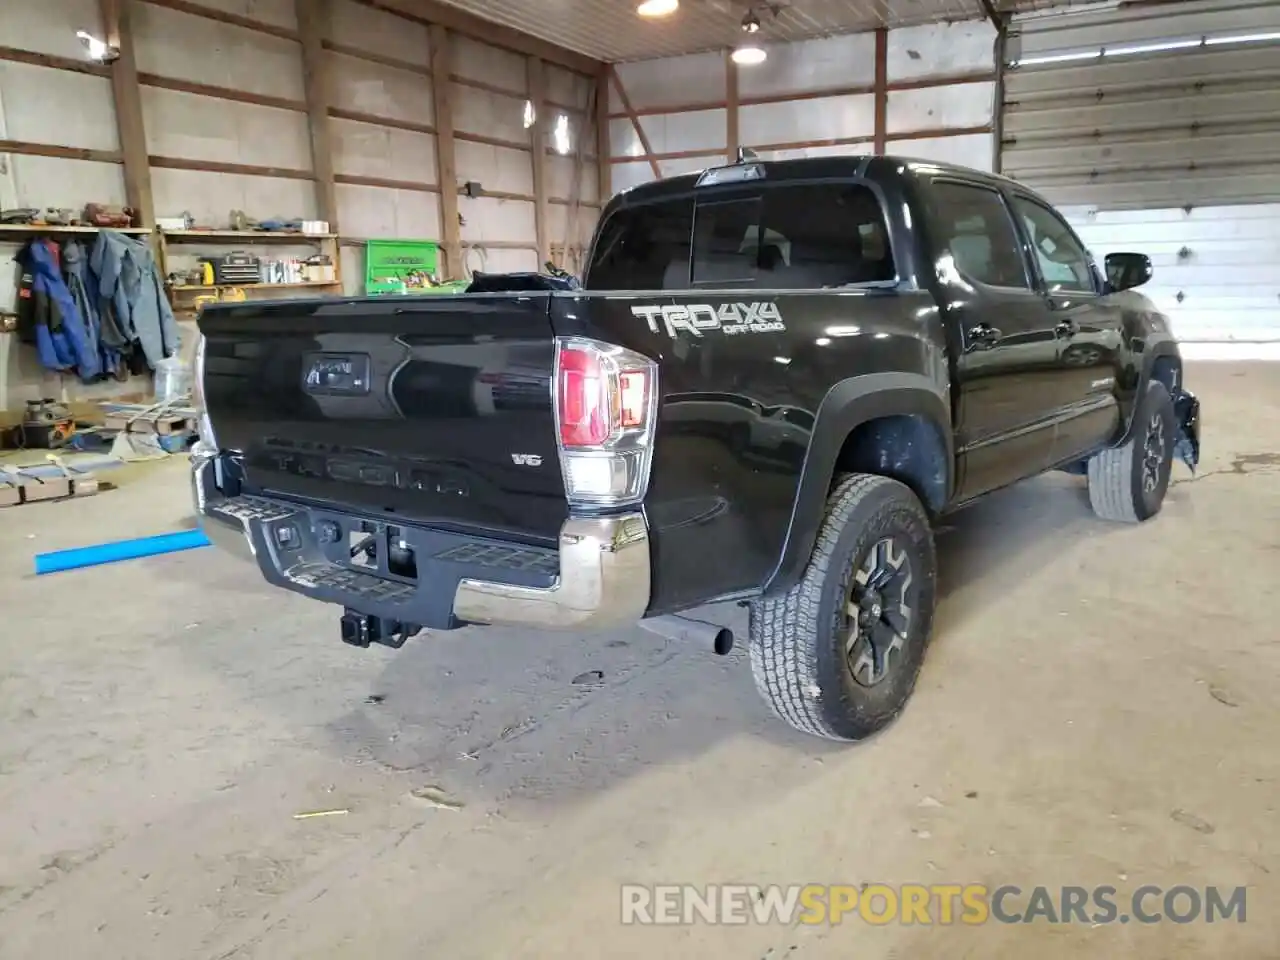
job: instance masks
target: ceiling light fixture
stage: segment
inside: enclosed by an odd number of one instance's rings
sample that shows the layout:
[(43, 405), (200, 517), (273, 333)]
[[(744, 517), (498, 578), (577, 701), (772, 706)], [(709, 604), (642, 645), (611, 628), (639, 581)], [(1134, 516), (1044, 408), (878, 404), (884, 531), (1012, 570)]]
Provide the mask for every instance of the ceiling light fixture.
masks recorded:
[(79, 30), (75, 33), (84, 48), (89, 59), (102, 63), (111, 63), (119, 58), (119, 50), (105, 41), (83, 30)]
[(749, 34), (756, 34), (761, 28), (761, 22), (754, 10), (749, 10), (742, 20), (741, 25), (742, 30)]
[(737, 48), (731, 54), (732, 61), (739, 66), (753, 66), (763, 63), (767, 58), (767, 53), (762, 47), (751, 45)]
[(657, 18), (669, 16), (677, 11), (679, 7), (679, 0), (644, 0), (636, 8), (638, 15), (645, 18)]

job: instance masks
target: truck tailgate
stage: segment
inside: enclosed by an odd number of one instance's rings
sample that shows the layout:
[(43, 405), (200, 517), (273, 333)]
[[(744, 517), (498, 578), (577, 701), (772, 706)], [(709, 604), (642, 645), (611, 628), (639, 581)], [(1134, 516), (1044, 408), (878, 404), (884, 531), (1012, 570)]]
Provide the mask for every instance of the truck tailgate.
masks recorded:
[(248, 490), (433, 525), (518, 538), (537, 543), (554, 540), (567, 511), (557, 449), (552, 394), (554, 346), (547, 294), (429, 297), (404, 301), (370, 300), (255, 303), (206, 308), (198, 323), (205, 338), (204, 400), (219, 447), (239, 458)]

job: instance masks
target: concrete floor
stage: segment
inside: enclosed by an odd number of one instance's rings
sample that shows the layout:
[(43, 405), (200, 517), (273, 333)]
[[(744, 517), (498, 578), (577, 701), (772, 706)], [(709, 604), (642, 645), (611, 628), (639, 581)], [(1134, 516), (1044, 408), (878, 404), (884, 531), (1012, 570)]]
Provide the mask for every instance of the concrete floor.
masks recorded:
[[(182, 464), (93, 499), (0, 512), (0, 918), (0, 957), (189, 958), (545, 957), (920, 958), (1195, 957), (1276, 958), (1280, 888), (1280, 640), (1280, 366), (1196, 364), (1187, 379), (1204, 399), (1205, 465), (1194, 482), (1180, 468), (1162, 516), (1136, 529), (1096, 522), (1077, 478), (1049, 476), (999, 495), (954, 518), (939, 538), (943, 593), (935, 639), (913, 702), (899, 723), (869, 744), (846, 749), (799, 736), (766, 715), (740, 652), (724, 660), (635, 631), (594, 639), (471, 630), (417, 639), (401, 651), (356, 651), (338, 642), (333, 609), (264, 588), (254, 573), (209, 550), (50, 577), (28, 578), (32, 552), (179, 527), (187, 510)], [(625, 882), (895, 882), (1073, 885), (1249, 885), (1247, 923), (942, 927), (620, 926), (618, 884)], [(330, 809), (348, 814), (298, 820), (295, 813)], [(571, 682), (591, 669), (604, 673), (598, 685)], [(463, 806), (434, 806), (432, 787)]]

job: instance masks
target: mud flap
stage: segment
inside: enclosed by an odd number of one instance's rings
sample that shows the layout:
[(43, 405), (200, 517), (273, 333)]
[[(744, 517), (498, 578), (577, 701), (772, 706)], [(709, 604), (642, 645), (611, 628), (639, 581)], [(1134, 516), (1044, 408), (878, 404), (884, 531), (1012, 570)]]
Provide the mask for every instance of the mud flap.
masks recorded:
[(1200, 405), (1198, 399), (1191, 392), (1179, 389), (1176, 393), (1173, 401), (1175, 418), (1177, 425), (1177, 434), (1175, 442), (1175, 454), (1186, 464), (1193, 474), (1198, 464), (1200, 453), (1199, 420)]

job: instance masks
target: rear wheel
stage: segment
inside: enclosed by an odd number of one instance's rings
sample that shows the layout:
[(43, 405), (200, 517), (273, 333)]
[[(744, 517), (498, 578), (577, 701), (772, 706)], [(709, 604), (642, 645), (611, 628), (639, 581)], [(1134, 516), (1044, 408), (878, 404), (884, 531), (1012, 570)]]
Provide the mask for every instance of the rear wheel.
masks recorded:
[(1160, 512), (1169, 484), (1177, 425), (1169, 392), (1163, 382), (1151, 381), (1135, 410), (1132, 434), (1124, 445), (1101, 451), (1088, 461), (1088, 487), (1091, 504), (1096, 514), (1105, 519), (1124, 522), (1142, 522)]
[(930, 633), (935, 599), (935, 552), (927, 514), (911, 490), (896, 481), (874, 475), (851, 475), (840, 482), (828, 500), (827, 512), (812, 557), (799, 583), (786, 593), (753, 603), (750, 618), (750, 654), (756, 687), (778, 716), (803, 732), (838, 740), (860, 740), (884, 727), (900, 713), (914, 688)]

